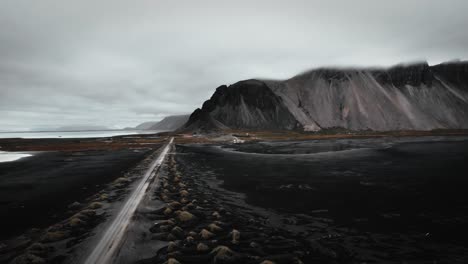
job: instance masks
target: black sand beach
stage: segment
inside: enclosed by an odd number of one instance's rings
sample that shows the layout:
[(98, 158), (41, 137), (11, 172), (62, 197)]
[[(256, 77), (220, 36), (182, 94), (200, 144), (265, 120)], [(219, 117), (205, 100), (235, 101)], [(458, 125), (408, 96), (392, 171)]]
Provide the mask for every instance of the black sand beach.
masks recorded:
[(82, 202), (86, 198), (103, 188), (103, 185), (119, 177), (129, 168), (145, 157), (149, 150), (119, 150), (117, 151), (93, 151), (71, 152), (46, 152), (38, 153), (31, 157), (21, 159), (16, 161), (0, 163), (0, 217), (2, 221), (0, 228), (0, 239), (6, 239), (13, 235), (17, 235), (29, 228), (42, 228), (59, 220), (63, 213), (67, 211), (67, 206), (75, 202)]
[[(214, 142), (207, 144), (176, 144), (170, 151), (154, 182), (147, 191), (128, 227), (125, 239), (113, 263), (175, 263), (168, 260), (189, 264), (204, 263), (316, 263), (464, 263), (468, 261), (467, 246), (468, 202), (465, 191), (468, 186), (467, 172), (468, 141), (466, 137), (440, 137), (402, 138), (386, 137), (382, 138), (276, 141), (255, 141), (238, 144)], [(26, 165), (8, 169), (11, 175), (39, 167), (47, 169), (44, 177), (51, 177), (49, 187), (62, 184), (69, 190), (60, 192), (62, 199), (83, 199), (100, 190), (100, 185), (113, 180), (113, 173), (119, 174), (128, 166), (147, 155), (144, 150), (122, 149), (109, 152), (96, 150), (87, 152), (50, 152), (19, 161)], [(103, 217), (109, 219), (131, 190), (132, 184), (121, 185), (117, 178), (117, 184), (93, 196), (99, 207), (87, 205), (68, 219), (49, 228), (39, 242), (53, 253), (36, 252), (32, 245), (26, 250), (55, 263), (79, 263), (84, 260), (104, 227)], [(139, 167), (125, 183), (138, 179), (158, 150)], [(66, 181), (54, 173), (52, 167), (78, 173), (59, 173), (71, 177)], [(50, 195), (51, 203), (57, 208), (69, 206), (71, 200), (55, 203)], [(49, 197), (51, 188), (42, 194), (30, 187), (31, 194)], [(25, 177), (39, 186), (42, 179)], [(42, 214), (45, 222), (52, 218), (47, 214)], [(30, 189), (18, 183), (16, 188)], [(30, 226), (35, 221), (29, 221), (24, 226)], [(79, 161), (81, 166), (72, 165)]]
[(3, 151), (32, 153), (32, 156), (9, 162), (0, 162), (0, 263), (9, 263), (14, 259), (13, 263), (47, 262), (52, 261), (60, 263), (73, 247), (86, 238), (95, 227), (109, 216), (112, 205), (125, 198), (135, 180), (140, 177), (155, 150), (159, 149), (165, 139), (152, 135), (137, 135), (106, 138), (54, 139), (0, 139), (0, 147)]
[(467, 248), (468, 200), (466, 194), (468, 183), (466, 158), (468, 154), (468, 142), (465, 138), (457, 141), (446, 141), (442, 138), (400, 140), (385, 139), (324, 141), (317, 142), (317, 150), (311, 142), (250, 143), (241, 145), (208, 146), (204, 145), (178, 146), (177, 162), (185, 173), (208, 183), (202, 193), (222, 192), (222, 206), (229, 207), (262, 215), (268, 220), (267, 228), (281, 229), (297, 241), (306, 241), (304, 252), (320, 248), (316, 253), (328, 255), (330, 261), (347, 262), (389, 262), (400, 263), (406, 261), (413, 263), (437, 262), (442, 263), (466, 263), (468, 259)]

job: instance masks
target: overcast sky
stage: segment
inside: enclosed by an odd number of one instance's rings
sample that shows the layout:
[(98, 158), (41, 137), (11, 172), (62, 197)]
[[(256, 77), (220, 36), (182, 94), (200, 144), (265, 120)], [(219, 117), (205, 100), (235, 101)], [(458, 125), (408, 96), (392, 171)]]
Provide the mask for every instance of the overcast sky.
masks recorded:
[(25, 130), (33, 128), (49, 128), (66, 125), (101, 125), (112, 127), (134, 126), (145, 121), (158, 120), (167, 115), (190, 113), (210, 97), (217, 86), (251, 78), (285, 79), (309, 69), (322, 66), (384, 66), (416, 60), (426, 60), (431, 64), (454, 59), (468, 59), (468, 1), (464, 0), (338, 1), (271, 1), (214, 0), (210, 1), (109, 0), (77, 1), (57, 0), (0, 0), (0, 130)]

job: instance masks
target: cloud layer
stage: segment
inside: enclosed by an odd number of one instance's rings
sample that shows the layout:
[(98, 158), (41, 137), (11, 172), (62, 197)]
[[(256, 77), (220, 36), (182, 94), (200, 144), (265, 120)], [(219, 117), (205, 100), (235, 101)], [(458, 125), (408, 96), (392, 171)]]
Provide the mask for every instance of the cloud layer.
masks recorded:
[(167, 115), (190, 113), (212, 94), (217, 86), (249, 78), (283, 79), (308, 69), (323, 66), (386, 66), (406, 61), (427, 60), (432, 64), (457, 58), (464, 59), (468, 58), (468, 15), (468, 2), (464, 0), (336, 1), (183, 1), (138, 0), (132, 1), (108, 0), (93, 1), (33, 0), (2, 0), (0, 4), (0, 130), (20, 130), (82, 124), (115, 127), (133, 126), (141, 122), (158, 120)]

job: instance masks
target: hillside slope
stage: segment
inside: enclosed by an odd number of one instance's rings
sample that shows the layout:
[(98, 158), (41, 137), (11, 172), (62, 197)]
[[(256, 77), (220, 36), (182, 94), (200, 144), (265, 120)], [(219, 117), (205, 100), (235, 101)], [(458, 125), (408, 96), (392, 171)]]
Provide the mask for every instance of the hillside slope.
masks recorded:
[(317, 69), (296, 76), (284, 81), (270, 81), (252, 80), (242, 81), (232, 85), (219, 87), (211, 98), (192, 114), (184, 129), (189, 130), (238, 129), (267, 129), (290, 130), (294, 129), (310, 131), (339, 127), (354, 130), (374, 130), (378, 131), (401, 130), (462, 129), (468, 128), (468, 62), (452, 62), (433, 66), (423, 63), (401, 65), (386, 69)]
[(176, 115), (172, 116), (168, 116), (163, 119), (155, 124), (154, 124), (147, 129), (151, 130), (170, 131), (173, 131), (179, 128), (184, 125), (187, 121), (189, 117), (189, 115)]

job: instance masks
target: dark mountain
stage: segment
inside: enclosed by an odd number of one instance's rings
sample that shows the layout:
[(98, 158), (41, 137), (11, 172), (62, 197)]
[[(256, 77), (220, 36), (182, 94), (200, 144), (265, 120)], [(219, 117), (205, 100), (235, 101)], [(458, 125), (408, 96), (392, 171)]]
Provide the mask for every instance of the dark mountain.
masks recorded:
[(401, 130), (459, 129), (468, 127), (468, 62), (451, 62), (433, 66), (423, 63), (396, 66), (389, 68), (355, 69), (336, 69), (326, 68), (309, 71), (284, 81), (254, 80), (242, 81), (229, 86), (220, 86), (209, 100), (204, 103), (201, 109), (196, 109), (182, 129), (189, 131), (207, 131), (225, 129), (240, 129), (297, 130), (316, 131), (325, 128), (335, 128), (339, 127), (354, 130), (376, 130), (380, 131)]
[(197, 109), (191, 116), (185, 127), (189, 129), (198, 129), (205, 130), (235, 128), (260, 129), (294, 129), (297, 124), (296, 120), (283, 103), (281, 98), (276, 95), (264, 82), (256, 80), (248, 80), (239, 82), (228, 87), (224, 85), (217, 88), (216, 91), (210, 99), (204, 103), (201, 109)]

